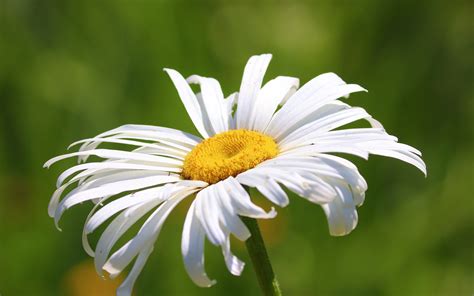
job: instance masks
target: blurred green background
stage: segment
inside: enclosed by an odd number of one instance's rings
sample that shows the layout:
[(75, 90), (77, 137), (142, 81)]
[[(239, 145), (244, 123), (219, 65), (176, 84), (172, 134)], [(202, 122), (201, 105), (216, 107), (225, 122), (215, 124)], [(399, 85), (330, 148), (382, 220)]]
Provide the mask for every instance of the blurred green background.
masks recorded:
[[(473, 149), (474, 121), (473, 62), (474, 44), (473, 5), (471, 1), (305, 1), (232, 3), (228, 1), (203, 2), (191, 1), (78, 1), (0, 0), (0, 295), (93, 295), (91, 290), (96, 289), (100, 295), (109, 295), (117, 282), (99, 280), (90, 268), (90, 261), (81, 246), (81, 228), (91, 204), (81, 205), (67, 212), (62, 221), (63, 232), (57, 232), (46, 210), (58, 174), (75, 161), (66, 161), (47, 171), (41, 168), (47, 159), (64, 152), (68, 144), (126, 123), (159, 125), (195, 132), (171, 82), (162, 70), (164, 66), (178, 69), (184, 75), (198, 74), (219, 78), (226, 95), (238, 89), (244, 65), (250, 55), (268, 52), (275, 54), (265, 79), (281, 75), (300, 77), (302, 84), (322, 72), (334, 71), (347, 81), (362, 84), (370, 93), (352, 95), (348, 103), (364, 107), (401, 141), (421, 149), (428, 167), (428, 179), (411, 166), (393, 160), (374, 156), (370, 161), (354, 160), (369, 183), (366, 202), (359, 210), (360, 224), (350, 236), (336, 238), (329, 236), (326, 219), (321, 208), (293, 195), (290, 207), (279, 210), (278, 218), (262, 225), (276, 272), (285, 295), (470, 295), (474, 292), (473, 277), (474, 202), (472, 192), (474, 158)], [(248, 263), (242, 277), (232, 277), (226, 269), (219, 249), (207, 244), (207, 272), (219, 283), (210, 289), (197, 288), (186, 275), (180, 252), (180, 236), (186, 208), (183, 204), (169, 219), (150, 259), (136, 285), (136, 295), (259, 295), (257, 283), (243, 244), (234, 243), (235, 252)]]

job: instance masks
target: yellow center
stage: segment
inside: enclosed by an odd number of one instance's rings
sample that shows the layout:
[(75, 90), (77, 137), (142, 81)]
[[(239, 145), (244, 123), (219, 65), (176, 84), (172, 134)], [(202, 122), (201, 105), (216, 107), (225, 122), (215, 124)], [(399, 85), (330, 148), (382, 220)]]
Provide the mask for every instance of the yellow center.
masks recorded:
[(210, 184), (223, 180), (230, 176), (235, 176), (254, 167), (265, 160), (275, 157), (278, 153), (278, 146), (272, 138), (259, 132), (247, 130), (233, 130), (221, 133), (207, 139), (195, 146), (194, 148), (185, 158), (182, 172), (182, 176), (187, 179), (204, 181)]

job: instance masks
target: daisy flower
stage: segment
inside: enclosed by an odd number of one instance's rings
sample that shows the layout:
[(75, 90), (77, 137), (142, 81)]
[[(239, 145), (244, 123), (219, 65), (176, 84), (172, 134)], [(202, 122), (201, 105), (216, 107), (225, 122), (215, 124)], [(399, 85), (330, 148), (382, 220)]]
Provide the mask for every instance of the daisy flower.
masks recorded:
[[(130, 273), (118, 290), (118, 295), (130, 295), (134, 284), (152, 251), (166, 218), (180, 202), (187, 198), (192, 200), (184, 222), (181, 247), (185, 267), (190, 277), (198, 286), (208, 287), (216, 283), (206, 275), (204, 267), (204, 243), (206, 238), (213, 244), (221, 247), (226, 266), (232, 275), (240, 275), (245, 264), (231, 252), (230, 234), (245, 242), (253, 233), (245, 222), (246, 217), (257, 219), (275, 218), (276, 212), (273, 208), (267, 211), (253, 203), (246, 188), (253, 187), (276, 206), (285, 207), (290, 203), (285, 188), (322, 207), (328, 221), (330, 235), (348, 235), (356, 226), (358, 217), (356, 208), (364, 202), (367, 184), (353, 163), (332, 153), (347, 153), (367, 159), (370, 154), (395, 158), (415, 166), (426, 175), (426, 169), (419, 150), (399, 142), (362, 108), (350, 106), (339, 99), (364, 90), (360, 85), (346, 83), (333, 72), (319, 75), (299, 88), (299, 78), (279, 76), (262, 85), (263, 79), (271, 58), (270, 53), (251, 57), (245, 67), (239, 91), (225, 98), (218, 81), (212, 78), (195, 75), (185, 78), (175, 70), (165, 69), (175, 86), (190, 118), (201, 137), (170, 128), (142, 125), (125, 125), (90, 138), (76, 142), (70, 146), (81, 145), (78, 152), (58, 156), (46, 162), (45, 168), (65, 158), (78, 157), (79, 164), (66, 170), (57, 178), (57, 188), (50, 201), (48, 212), (57, 225), (64, 212), (73, 206), (91, 200), (94, 206), (86, 220), (83, 232), (83, 246), (87, 253), (94, 257), (96, 270), (101, 276), (105, 270), (113, 279), (133, 262)], [(121, 246), (116, 247), (117, 241), (142, 217), (147, 218), (134, 237)], [(94, 249), (89, 242), (88, 236), (104, 223), (108, 223)], [(357, 120), (366, 120), (371, 127), (340, 129)], [(99, 148), (102, 144), (113, 144), (117, 147), (132, 147), (124, 150)], [(189, 84), (199, 84), (200, 92), (195, 94)], [(87, 162), (90, 156), (97, 160)]]

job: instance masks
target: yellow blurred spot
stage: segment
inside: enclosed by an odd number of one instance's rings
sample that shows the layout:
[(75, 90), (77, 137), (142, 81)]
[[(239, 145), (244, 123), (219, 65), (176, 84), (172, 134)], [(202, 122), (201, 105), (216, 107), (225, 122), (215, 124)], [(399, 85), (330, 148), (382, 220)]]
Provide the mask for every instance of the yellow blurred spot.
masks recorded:
[(120, 285), (122, 281), (122, 277), (119, 277), (113, 280), (106, 278), (102, 278), (97, 274), (92, 260), (86, 260), (76, 265), (67, 272), (63, 280), (64, 284), (65, 294), (69, 296), (112, 296), (116, 295), (116, 290)]

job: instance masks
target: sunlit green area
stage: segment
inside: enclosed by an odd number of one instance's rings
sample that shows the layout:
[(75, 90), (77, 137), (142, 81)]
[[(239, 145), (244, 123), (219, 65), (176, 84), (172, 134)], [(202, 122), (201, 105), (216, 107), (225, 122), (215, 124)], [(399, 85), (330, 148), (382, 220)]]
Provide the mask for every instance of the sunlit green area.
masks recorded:
[[(118, 1), (70, 1), (0, 0), (0, 295), (94, 295), (112, 295), (117, 282), (98, 280), (81, 245), (82, 225), (92, 204), (84, 204), (66, 212), (61, 223), (62, 232), (57, 231), (46, 210), (58, 174), (76, 162), (67, 160), (47, 170), (41, 167), (47, 159), (66, 152), (68, 144), (126, 123), (160, 125), (196, 133), (172, 84), (162, 69), (166, 67), (175, 68), (185, 75), (198, 74), (219, 78), (226, 95), (238, 90), (243, 68), (250, 55), (269, 52), (275, 55), (265, 79), (281, 75), (300, 77), (302, 84), (320, 73), (336, 71), (344, 80), (363, 85), (370, 92), (352, 95), (348, 103), (363, 107), (403, 142), (419, 148), (428, 167), (427, 179), (414, 168), (399, 161), (373, 156), (369, 162), (351, 157), (369, 183), (366, 202), (359, 210), (359, 226), (347, 237), (330, 237), (324, 212), (319, 207), (292, 194), (290, 206), (280, 210), (277, 218), (262, 225), (274, 267), (285, 295), (472, 295), (474, 291), (474, 200), (472, 194), (474, 159), (474, 41), (473, 6), (471, 1), (324, 1), (248, 2), (244, 4), (228, 1), (205, 2), (160, 0)], [(235, 241), (232, 246), (247, 265), (241, 277), (234, 277), (227, 272), (220, 249), (206, 244), (206, 272), (219, 282), (210, 289), (197, 288), (185, 273), (180, 250), (181, 231), (189, 201), (177, 208), (165, 225), (150, 259), (136, 284), (135, 295), (259, 295), (258, 285), (243, 244)]]

